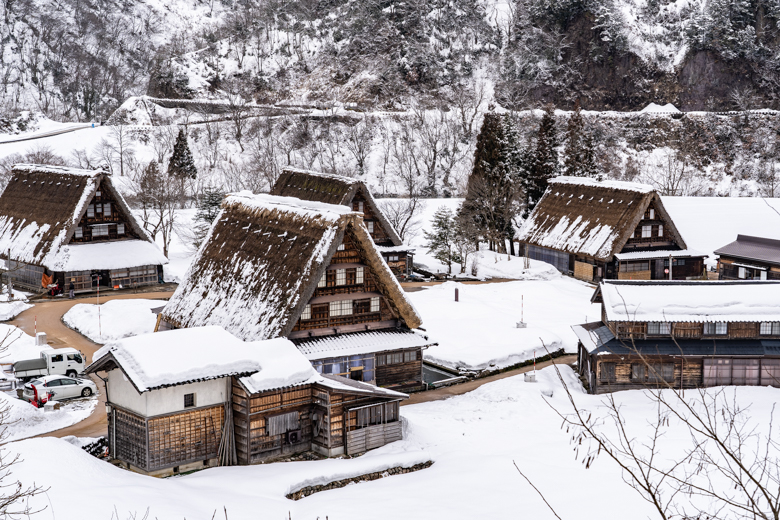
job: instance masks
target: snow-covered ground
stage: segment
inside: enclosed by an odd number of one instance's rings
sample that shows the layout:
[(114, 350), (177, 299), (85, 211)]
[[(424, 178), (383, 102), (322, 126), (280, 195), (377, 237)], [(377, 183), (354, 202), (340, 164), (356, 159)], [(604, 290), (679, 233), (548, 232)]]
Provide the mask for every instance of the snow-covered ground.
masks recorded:
[[(545, 345), (550, 352), (563, 348), (568, 352), (576, 352), (577, 340), (569, 326), (599, 319), (600, 305), (590, 303), (594, 286), (560, 275), (550, 266), (555, 275), (552, 279), (483, 284), (466, 284), (449, 282), (406, 294), (422, 316), (424, 328), (438, 345), (424, 351), (424, 359), (455, 369), (480, 370), (494, 370), (504, 368), (532, 358), (535, 350), (537, 357), (546, 355)], [(517, 328), (516, 324), (521, 320), (521, 304), (526, 328)], [(459, 292), (459, 302), (453, 301), (456, 287)], [(541, 262), (533, 262), (532, 267), (548, 265)], [(522, 259), (514, 258), (513, 262), (521, 263)]]
[(156, 314), (152, 313), (151, 309), (162, 306), (167, 302), (161, 300), (136, 299), (112, 300), (99, 305), (91, 304), (76, 304), (62, 318), (64, 323), (69, 327), (79, 332), (94, 342), (101, 344), (132, 336), (153, 332), (156, 322)]
[[(326, 517), (344, 520), (416, 518), (453, 520), (483, 518), (524, 518), (542, 520), (555, 518), (536, 493), (518, 473), (513, 462), (522, 470), (563, 518), (599, 519), (654, 518), (653, 508), (622, 482), (620, 469), (602, 454), (588, 469), (572, 454), (571, 433), (561, 428), (560, 418), (548, 403), (565, 413), (570, 411), (566, 397), (551, 367), (538, 372), (538, 383), (526, 383), (518, 376), (487, 384), (470, 393), (440, 401), (402, 407), (404, 440), (379, 448), (356, 459), (285, 463), (211, 469), (176, 478), (157, 479), (128, 472), (97, 460), (64, 440), (46, 438), (23, 441), (6, 446), (9, 450), (20, 454), (23, 461), (13, 468), (15, 478), (51, 488), (46, 494), (32, 500), (32, 505), (48, 507), (40, 518), (72, 518), (104, 520), (115, 515), (155, 518), (210, 519), (216, 510), (216, 517), (255, 518), (260, 510), (263, 518), (313, 519)], [(426, 460), (435, 461), (431, 468), (318, 493), (298, 501), (286, 500), (285, 494), (303, 486)], [(638, 441), (651, 433), (647, 418), (655, 416), (655, 409), (638, 390), (615, 394)], [(749, 405), (755, 422), (767, 418), (778, 395), (778, 389), (743, 387), (734, 390), (739, 405)], [(562, 371), (578, 403), (596, 416), (607, 416), (602, 397), (583, 394), (573, 371), (563, 366)], [(661, 447), (677, 454), (687, 442), (686, 432), (671, 418)], [(607, 492), (609, 496), (609, 507), (601, 500)]]
[(32, 307), (32, 305), (27, 302), (27, 294), (14, 290), (13, 298), (10, 298), (3, 286), (3, 291), (0, 295), (0, 321), (8, 321), (14, 318), (22, 312)]
[(0, 364), (10, 364), (19, 360), (38, 358), (42, 349), (48, 347), (39, 347), (35, 345), (35, 338), (23, 332), (22, 330), (15, 326), (4, 324), (0, 324)]
[(64, 401), (60, 410), (46, 412), (42, 409), (35, 408), (29, 403), (0, 392), (0, 407), (8, 407), (7, 421), (5, 425), (5, 434), (6, 438), (0, 439), (4, 442), (19, 440), (54, 431), (77, 423), (85, 419), (91, 414), (98, 402), (98, 396)]

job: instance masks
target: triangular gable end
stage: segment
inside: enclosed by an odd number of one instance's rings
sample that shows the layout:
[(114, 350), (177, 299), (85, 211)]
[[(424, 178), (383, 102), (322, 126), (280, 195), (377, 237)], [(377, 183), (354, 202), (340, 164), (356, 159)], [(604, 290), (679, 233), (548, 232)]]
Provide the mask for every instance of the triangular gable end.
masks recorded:
[(348, 204), (353, 204), (355, 197), (359, 195), (362, 200), (370, 206), (371, 212), (383, 230), (388, 239), (392, 242), (393, 246), (399, 246), (403, 244), (403, 242), (373, 197), (363, 182), (356, 184), (357, 188), (351, 198)]
[(660, 196), (654, 191), (651, 197), (645, 197), (642, 202), (635, 211), (629, 225), (625, 227), (615, 241), (612, 249), (611, 256), (621, 252), (625, 247), (628, 242), (634, 235), (635, 231), (651, 204), (658, 213), (659, 218), (655, 218), (663, 222), (665, 233), (668, 231), (672, 239), (680, 249), (687, 249), (687, 246), (677, 228), (662, 203)]

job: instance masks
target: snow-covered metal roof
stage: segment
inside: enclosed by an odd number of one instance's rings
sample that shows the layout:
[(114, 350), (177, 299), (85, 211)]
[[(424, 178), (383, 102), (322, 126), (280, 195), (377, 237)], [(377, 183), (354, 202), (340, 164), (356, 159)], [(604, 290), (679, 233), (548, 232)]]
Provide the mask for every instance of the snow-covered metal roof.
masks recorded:
[(334, 336), (325, 336), (294, 340), (298, 347), (308, 360), (312, 360), (353, 355), (363, 353), (370, 353), (431, 346), (436, 343), (418, 333), (411, 331), (393, 331), (374, 331), (345, 334)]
[(669, 251), (671, 250), (647, 251), (641, 251), (625, 253), (618, 253), (613, 256), (618, 260), (633, 260), (648, 259), (669, 258), (670, 256), (674, 258), (705, 257), (709, 256), (696, 250), (685, 249), (687, 250)]
[(571, 328), (583, 346), (589, 353), (593, 353), (595, 350), (616, 338), (608, 327), (601, 322), (592, 322), (584, 324), (571, 326)]
[(733, 257), (767, 263), (776, 265), (780, 265), (780, 240), (776, 240), (765, 238), (742, 235), (738, 235), (737, 240), (717, 249), (714, 253), (721, 256)]
[(601, 283), (596, 291), (601, 293), (607, 321), (670, 322), (747, 322), (780, 321), (780, 282), (764, 281), (626, 281), (609, 280)]

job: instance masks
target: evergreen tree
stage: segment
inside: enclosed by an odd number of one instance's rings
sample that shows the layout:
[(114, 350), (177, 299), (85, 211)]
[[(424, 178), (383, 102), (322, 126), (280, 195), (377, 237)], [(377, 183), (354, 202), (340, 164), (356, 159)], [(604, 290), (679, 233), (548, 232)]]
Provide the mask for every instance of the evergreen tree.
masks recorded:
[(194, 247), (199, 247), (206, 236), (213, 222), (216, 218), (220, 210), (225, 193), (218, 189), (210, 186), (205, 188), (203, 194), (199, 197), (195, 219), (193, 242)]
[(183, 128), (179, 130), (179, 132), (174, 146), (173, 153), (168, 166), (168, 176), (175, 177), (181, 179), (195, 179), (197, 176), (197, 170), (191, 152), (189, 148), (186, 134)]
[(595, 177), (597, 173), (592, 137), (589, 131), (585, 129), (584, 122), (582, 118), (579, 100), (577, 100), (574, 112), (570, 118), (567, 126), (566, 137), (566, 143), (564, 153), (564, 174), (568, 176), (581, 177)]
[(441, 206), (434, 214), (432, 222), (432, 232), (424, 231), (425, 238), (428, 242), (426, 246), (431, 254), (438, 260), (447, 266), (449, 275), (452, 271), (452, 265), (454, 254), (456, 227), (456, 222), (453, 212), (445, 206)]
[(532, 159), (526, 191), (526, 209), (529, 213), (542, 197), (548, 185), (548, 180), (559, 174), (559, 164), (558, 151), (559, 141), (555, 124), (554, 107), (548, 104), (544, 112), (537, 135), (536, 147)]

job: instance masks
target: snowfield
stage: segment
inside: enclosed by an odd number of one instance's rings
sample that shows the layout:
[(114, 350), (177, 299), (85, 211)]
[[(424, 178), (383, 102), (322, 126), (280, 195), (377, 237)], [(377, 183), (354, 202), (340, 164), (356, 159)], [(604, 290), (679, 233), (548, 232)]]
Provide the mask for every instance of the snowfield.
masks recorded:
[[(620, 469), (602, 454), (588, 469), (575, 459), (570, 442), (571, 434), (561, 428), (561, 420), (550, 405), (567, 414), (571, 408), (552, 367), (538, 372), (538, 383), (524, 383), (522, 377), (511, 377), (485, 385), (473, 392), (441, 401), (402, 407), (405, 439), (352, 459), (270, 464), (242, 467), (215, 468), (176, 478), (157, 479), (128, 472), (95, 459), (66, 441), (48, 438), (27, 440), (7, 445), (8, 451), (20, 454), (22, 461), (12, 469), (16, 478), (50, 488), (47, 494), (34, 498), (31, 504), (47, 508), (40, 518), (72, 518), (104, 520), (118, 514), (120, 519), (135, 514), (152, 518), (210, 519), (223, 517), (225, 507), (229, 518), (256, 518), (259, 510), (264, 518), (310, 520), (326, 517), (343, 520), (418, 518), (430, 519), (521, 518), (544, 520), (555, 518), (515, 468), (513, 461), (544, 495), (562, 518), (625, 520), (627, 510), (632, 518), (656, 517), (650, 506), (622, 482)], [(427, 460), (435, 461), (428, 469), (317, 493), (298, 501), (287, 500), (284, 495), (303, 486), (354, 476), (398, 465), (407, 466)], [(655, 416), (654, 407), (639, 390), (616, 393), (636, 438), (651, 434), (647, 419)], [(755, 421), (767, 417), (780, 391), (770, 388), (744, 387), (726, 390), (735, 394), (738, 404), (749, 405)], [(583, 394), (573, 370), (562, 366), (562, 372), (579, 405), (598, 416), (605, 416), (604, 397)], [(677, 454), (687, 442), (687, 433), (672, 419), (661, 442), (671, 457)], [(610, 497), (609, 507), (592, 497), (603, 497), (606, 491)], [(91, 489), (85, 506), (84, 485)]]
[(0, 324), (0, 364), (11, 364), (17, 361), (27, 359), (38, 358), (42, 349), (48, 347), (39, 347), (35, 345), (35, 338), (27, 334), (15, 326), (4, 324)]
[(0, 407), (8, 407), (8, 422), (5, 427), (5, 437), (1, 441), (10, 442), (44, 434), (73, 425), (87, 418), (94, 410), (98, 402), (97, 396), (64, 401), (60, 410), (46, 412), (42, 409), (35, 408), (27, 402), (0, 392)]
[[(547, 353), (544, 346), (551, 352), (563, 348), (568, 352), (576, 352), (577, 339), (569, 326), (599, 319), (600, 305), (589, 303), (594, 290), (592, 285), (562, 276), (549, 265), (557, 276), (549, 280), (537, 280), (484, 284), (466, 284), (451, 282), (424, 288), (420, 291), (406, 293), (423, 318), (423, 326), (432, 339), (440, 344), (424, 351), (424, 359), (454, 369), (477, 370), (497, 370), (531, 359), (535, 351), (538, 358)], [(521, 302), (527, 328), (517, 328), (515, 324), (521, 320)], [(548, 264), (533, 261), (534, 273)], [(453, 301), (456, 287), (459, 292), (459, 302)], [(513, 257), (513, 263), (522, 264), (522, 259)]]
[(165, 300), (134, 299), (112, 300), (99, 305), (91, 304), (76, 304), (61, 318), (65, 324), (88, 338), (95, 343), (102, 344), (128, 337), (153, 332), (157, 317), (150, 309), (165, 305)]

